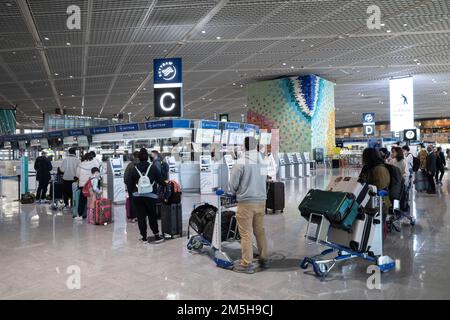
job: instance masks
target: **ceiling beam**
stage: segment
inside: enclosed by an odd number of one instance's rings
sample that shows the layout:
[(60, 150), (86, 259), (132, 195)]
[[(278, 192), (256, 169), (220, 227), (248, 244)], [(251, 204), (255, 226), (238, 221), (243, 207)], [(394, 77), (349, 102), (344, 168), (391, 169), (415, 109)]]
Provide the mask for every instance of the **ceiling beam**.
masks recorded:
[(86, 80), (88, 65), (88, 57), (90, 38), (90, 33), (92, 16), (93, 8), (93, 0), (88, 0), (87, 16), (86, 21), (86, 29), (84, 35), (84, 50), (82, 58), (82, 78), (81, 95), (82, 99), (81, 108), (81, 114), (84, 114), (85, 100), (86, 84)]
[(47, 57), (34, 20), (30, 9), (27, 0), (16, 0), (17, 3), (22, 16), (32, 37), (35, 45), (35, 49), (37, 49), (39, 53), (49, 82), (54, 95), (54, 99), (55, 99), (59, 108), (63, 107), (62, 106), (57, 89), (56, 88), (52, 72), (51, 72)]

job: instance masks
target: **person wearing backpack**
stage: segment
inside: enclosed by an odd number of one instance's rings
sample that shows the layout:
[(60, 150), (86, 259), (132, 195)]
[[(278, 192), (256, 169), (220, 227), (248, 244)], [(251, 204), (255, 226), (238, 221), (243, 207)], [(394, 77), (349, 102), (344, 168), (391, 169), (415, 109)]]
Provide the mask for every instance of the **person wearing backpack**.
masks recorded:
[(35, 171), (36, 169), (36, 181), (38, 181), (38, 186), (36, 194), (36, 202), (40, 204), (46, 202), (46, 196), (49, 183), (51, 179), (51, 173), (50, 173), (53, 168), (51, 162), (47, 156), (47, 151), (42, 151), (40, 156), (36, 159), (34, 166)]
[(81, 189), (78, 205), (78, 219), (75, 212), (73, 218), (79, 220), (88, 218), (86, 212), (87, 204), (87, 197), (83, 195), (82, 189), (86, 183), (87, 183), (91, 176), (91, 170), (97, 166), (98, 162), (93, 160), (92, 155), (93, 154), (87, 153), (82, 157), (82, 162), (78, 165), (77, 170), (76, 177), (78, 177), (78, 184), (80, 191)]
[(426, 170), (425, 168), (428, 177), (429, 185), (429, 190), (426, 192), (429, 194), (436, 194), (436, 187), (435, 180), (434, 180), (437, 169), (436, 160), (436, 155), (434, 151), (434, 149), (432, 145), (428, 145), (427, 150), (428, 154), (426, 158)]
[[(410, 151), (410, 149), (408, 145), (406, 145), (402, 147), (402, 148), (405, 160), (407, 165), (406, 167), (409, 174), (413, 174), (414, 170), (414, 164), (415, 160), (413, 155)], [(420, 160), (419, 160), (416, 158), (419, 163), (419, 167), (420, 165)]]
[(158, 185), (165, 185), (166, 183), (163, 178), (161, 168), (161, 163), (159, 158), (152, 152), (154, 157), (151, 163), (149, 161), (149, 155), (146, 149), (142, 148), (139, 152), (139, 163), (135, 166), (135, 170), (130, 173), (130, 185), (132, 189), (134, 205), (137, 211), (138, 225), (140, 232), (142, 241), (147, 242), (147, 218), (151, 230), (154, 235), (154, 243), (162, 243), (165, 239), (160, 235), (157, 218), (156, 205), (158, 202)]
[[(381, 156), (377, 150), (373, 148), (366, 148), (363, 152), (362, 159), (363, 167), (361, 171), (359, 176), (360, 180), (373, 186), (377, 187), (377, 190), (384, 190), (389, 191), (391, 180), (389, 171), (386, 166), (385, 161)], [(383, 210), (386, 214), (391, 206), (391, 202), (389, 197), (383, 197)]]
[[(95, 205), (96, 201), (101, 198), (102, 193), (101, 182), (100, 169), (96, 167), (91, 169), (91, 175), (89, 179), (83, 187), (82, 193), (87, 199), (87, 213), (89, 218), (88, 223), (94, 224)], [(82, 220), (82, 218), (78, 216), (78, 220)]]

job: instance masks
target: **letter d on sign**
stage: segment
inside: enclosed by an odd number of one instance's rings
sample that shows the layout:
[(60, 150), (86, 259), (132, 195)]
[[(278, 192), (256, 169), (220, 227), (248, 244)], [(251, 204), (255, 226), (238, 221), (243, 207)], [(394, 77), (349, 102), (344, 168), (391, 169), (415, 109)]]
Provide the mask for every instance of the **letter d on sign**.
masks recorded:
[(67, 19), (66, 25), (69, 30), (77, 29), (81, 29), (81, 11), (79, 6), (75, 5), (70, 5), (67, 9), (66, 13), (70, 15)]
[(81, 271), (80, 267), (75, 265), (72, 265), (67, 268), (66, 273), (71, 275), (67, 278), (66, 284), (68, 289), (71, 290), (77, 289), (77, 290), (81, 289)]
[(381, 10), (379, 6), (375, 5), (370, 5), (367, 10), (367, 14), (371, 14), (367, 20), (367, 26), (369, 30), (377, 29), (381, 29)]
[(370, 265), (367, 269), (367, 274), (371, 274), (367, 280), (366, 283), (368, 289), (371, 290), (375, 289), (380, 290), (381, 290), (381, 272), (377, 265)]

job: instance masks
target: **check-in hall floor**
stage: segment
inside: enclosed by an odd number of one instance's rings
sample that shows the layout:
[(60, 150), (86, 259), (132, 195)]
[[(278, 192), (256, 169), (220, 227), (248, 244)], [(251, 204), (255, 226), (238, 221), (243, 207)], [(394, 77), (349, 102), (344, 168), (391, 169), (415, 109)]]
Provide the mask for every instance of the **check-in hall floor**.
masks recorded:
[[(306, 223), (296, 208), (309, 188), (325, 188), (332, 174), (356, 175), (357, 171), (347, 170), (343, 172), (319, 169), (316, 176), (287, 182), (285, 214), (267, 215), (265, 223), (271, 254), (270, 269), (252, 275), (240, 274), (218, 268), (208, 256), (188, 253), (186, 236), (156, 245), (140, 243), (137, 225), (126, 222), (124, 206), (115, 206), (115, 222), (107, 226), (95, 226), (73, 220), (70, 213), (52, 212), (47, 205), (20, 205), (14, 201), (17, 191), (13, 182), (4, 181), (3, 190), (7, 197), (1, 200), (0, 227), (0, 299), (266, 299), (450, 299), (450, 274), (447, 269), (450, 264), (450, 181), (447, 176), (437, 195), (415, 194), (412, 206), (418, 224), (413, 228), (405, 223), (401, 233), (389, 234), (385, 242), (385, 252), (397, 261), (397, 270), (381, 275), (381, 289), (369, 289), (367, 285), (367, 263), (360, 260), (349, 261), (336, 267), (325, 281), (321, 281), (312, 274), (299, 268), (299, 262), (304, 256), (317, 254), (322, 248), (305, 240)], [(214, 201), (214, 198), (185, 194), (183, 201), (183, 226), (186, 232), (188, 218), (193, 204), (200, 201)], [(78, 269), (81, 288), (76, 290), (77, 279)]]

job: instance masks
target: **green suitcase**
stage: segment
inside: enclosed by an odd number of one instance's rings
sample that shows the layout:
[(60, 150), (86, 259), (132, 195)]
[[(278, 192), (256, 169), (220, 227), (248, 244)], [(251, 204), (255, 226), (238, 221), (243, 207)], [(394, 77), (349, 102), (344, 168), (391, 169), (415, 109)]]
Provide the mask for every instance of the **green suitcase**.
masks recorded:
[[(326, 191), (321, 190), (311, 189), (300, 204), (299, 206), (299, 210), (302, 216), (309, 221), (311, 214), (313, 213), (324, 216), (329, 221), (333, 227), (351, 232), (351, 228), (360, 211), (360, 205), (357, 203), (354, 195), (350, 193)], [(320, 218), (315, 216), (310, 220), (314, 223), (320, 223)]]

